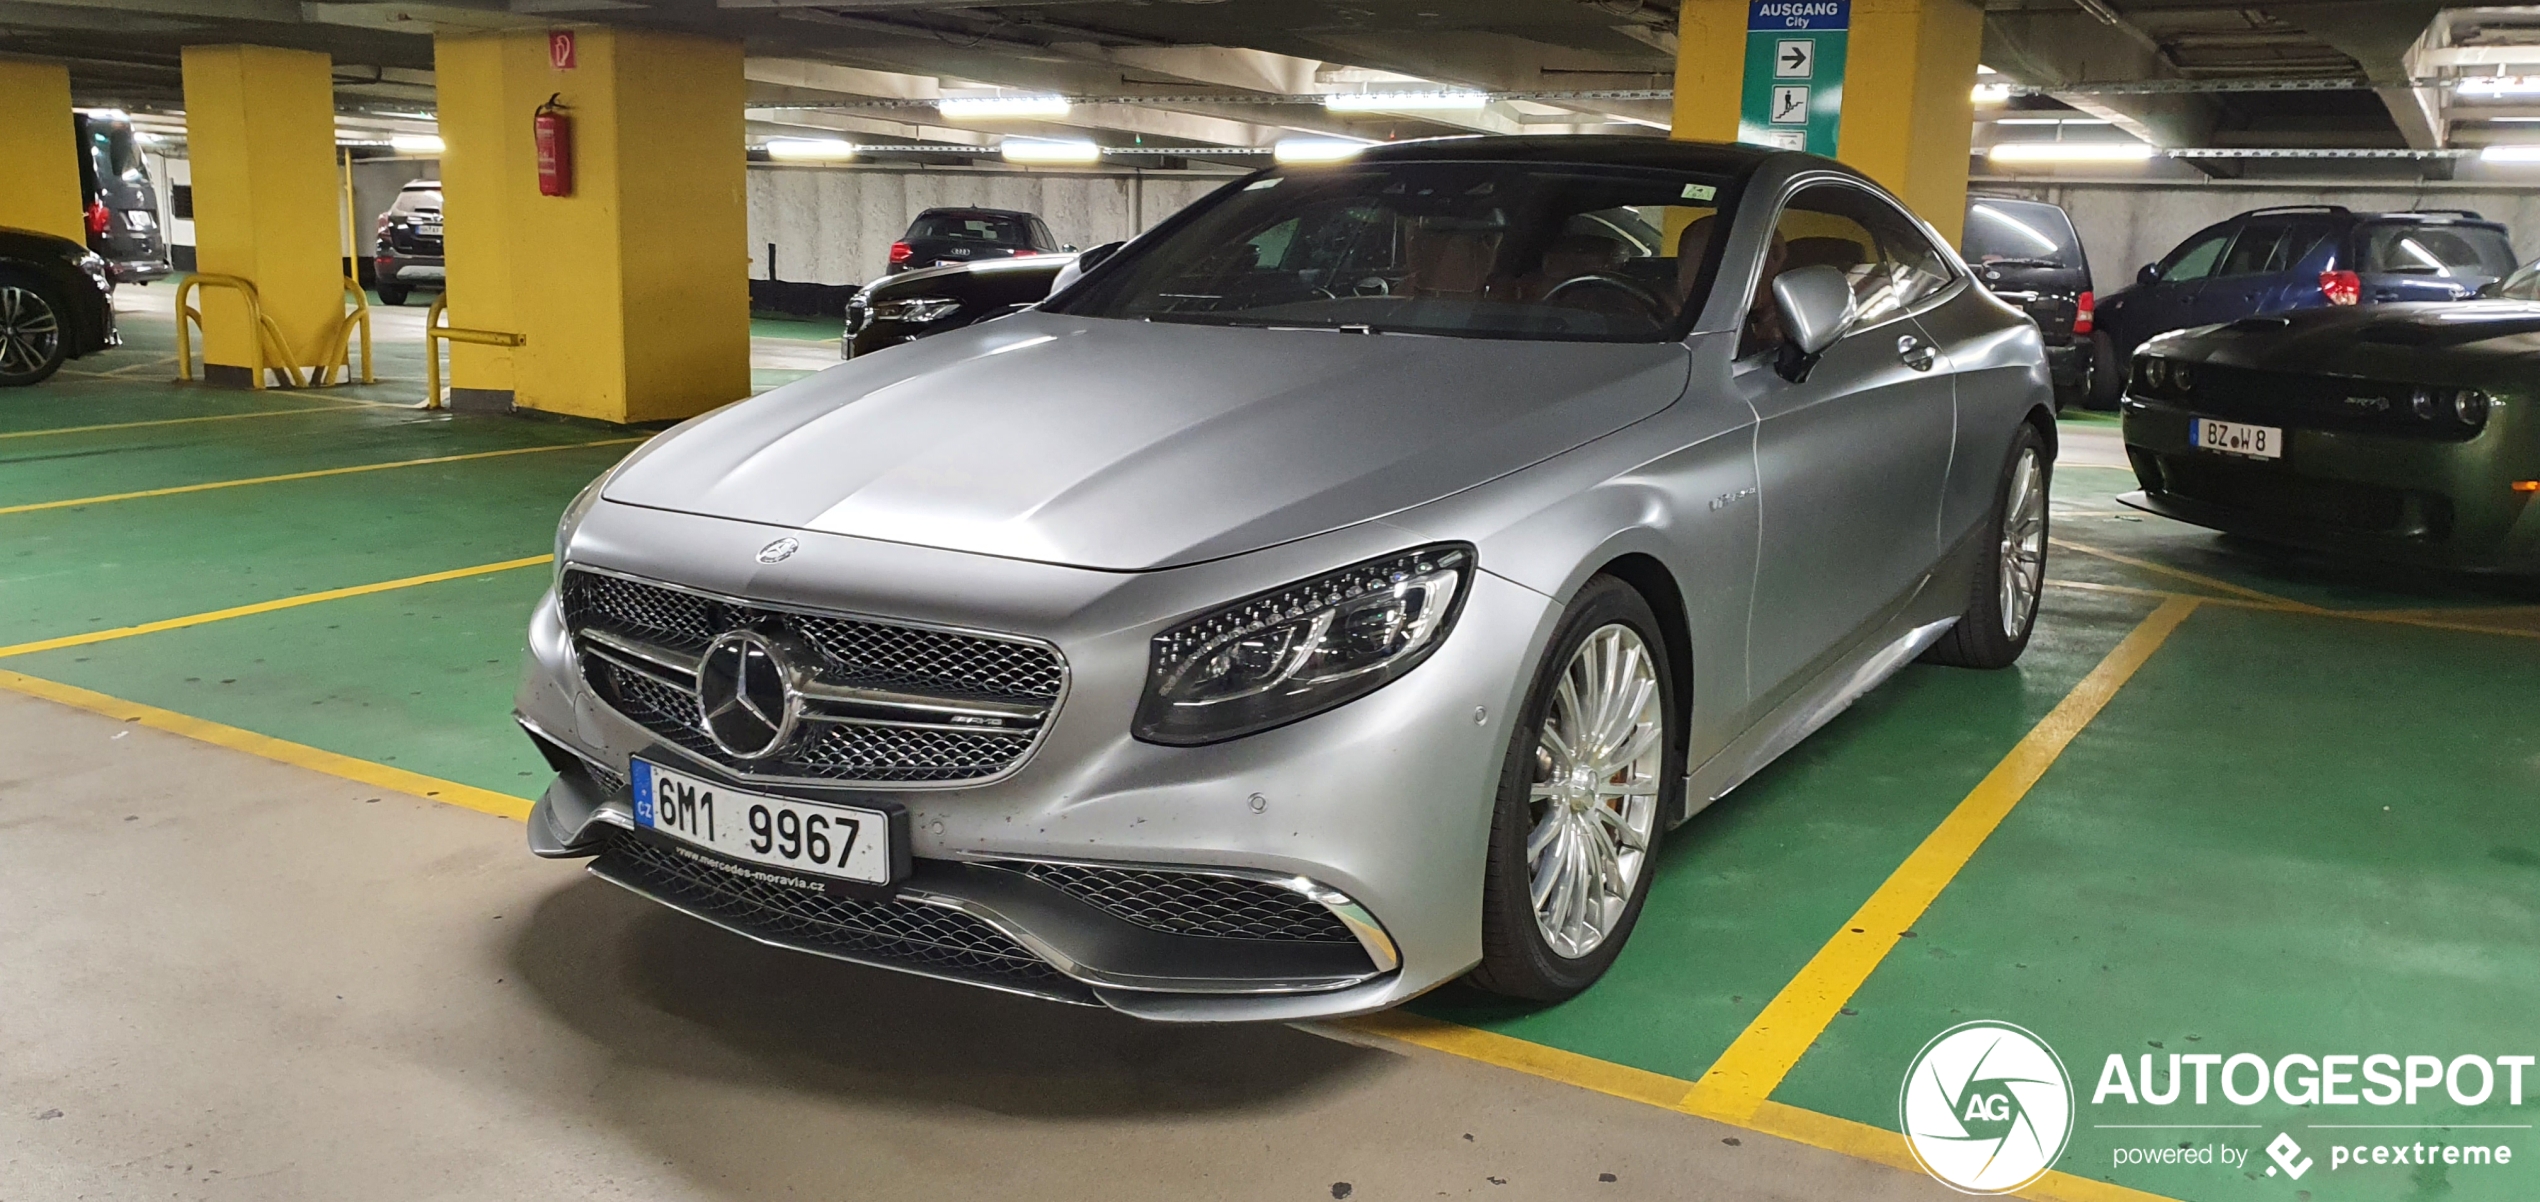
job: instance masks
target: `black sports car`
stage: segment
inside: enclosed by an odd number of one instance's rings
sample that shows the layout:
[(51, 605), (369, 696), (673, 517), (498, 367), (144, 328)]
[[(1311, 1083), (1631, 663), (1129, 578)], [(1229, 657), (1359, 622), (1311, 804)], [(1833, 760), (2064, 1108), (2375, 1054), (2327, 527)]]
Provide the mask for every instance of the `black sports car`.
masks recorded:
[(848, 301), (840, 358), (849, 358), (1009, 313), (1046, 298), (1059, 274), (1079, 257), (1072, 254), (1052, 254), (932, 267), (888, 276), (864, 288)]
[(118, 345), (112, 306), (113, 283), (104, 259), (77, 241), (14, 227), (0, 227), (0, 387), (32, 385), (51, 376), (65, 360)]

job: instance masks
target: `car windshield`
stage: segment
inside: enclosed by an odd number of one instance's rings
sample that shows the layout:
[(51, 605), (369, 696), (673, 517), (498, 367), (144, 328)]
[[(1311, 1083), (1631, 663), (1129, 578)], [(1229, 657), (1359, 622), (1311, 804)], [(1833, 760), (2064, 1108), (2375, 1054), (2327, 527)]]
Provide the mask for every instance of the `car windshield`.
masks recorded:
[(2070, 220), (2060, 208), (2042, 203), (1978, 199), (1970, 203), (1961, 253), (1968, 262), (1979, 264), (2005, 264), (2076, 268), (2082, 265), (2082, 251)]
[(442, 209), (443, 199), (440, 189), (410, 186), (399, 193), (392, 207), (395, 212), (405, 214), (426, 211), (437, 213)]
[(1023, 246), (1032, 244), (1030, 234), (1025, 222), (1011, 217), (988, 214), (932, 214), (919, 217), (909, 231), (908, 239), (933, 239)]
[(2438, 225), (2414, 223), (2383, 223), (2364, 227), (2359, 268), (2362, 272), (2430, 276), (2451, 279), (2494, 280), (2512, 272), (2517, 260), (2503, 230), (2481, 225)]
[(1154, 244), (1140, 247), (1052, 308), (1080, 316), (1256, 327), (1314, 327), (1512, 339), (1651, 340), (1667, 336), (1696, 281), (1704, 251), (1729, 216), (1718, 208), (1727, 177), (1637, 169), (1454, 162), (1332, 166), (1264, 176), (1212, 201)]

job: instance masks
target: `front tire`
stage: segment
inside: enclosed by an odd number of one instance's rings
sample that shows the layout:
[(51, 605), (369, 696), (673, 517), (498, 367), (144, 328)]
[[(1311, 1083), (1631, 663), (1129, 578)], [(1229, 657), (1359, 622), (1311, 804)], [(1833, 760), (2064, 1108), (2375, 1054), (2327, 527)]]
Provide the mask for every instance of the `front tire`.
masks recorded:
[(1927, 662), (1945, 665), (1989, 669), (2008, 667), (2019, 659), (2033, 631), (2043, 586), (2047, 548), (2051, 463), (2046, 459), (2044, 438), (2033, 424), (2021, 422), (2009, 454), (1987, 523), (1994, 537), (1974, 574), (1967, 606), (1955, 625), (1921, 657)]
[(68, 357), (64, 307), (57, 295), (42, 281), (16, 272), (0, 272), (0, 388), (38, 384), (53, 375)]
[(1587, 988), (1609, 968), (1627, 939), (1647, 896), (1667, 818), (1681, 807), (1683, 718), (1663, 635), (1644, 597), (1620, 579), (1598, 576), (1572, 601), (1538, 669), (1504, 761), (1485, 872), (1482, 962), (1468, 978), (1480, 990), (1537, 1001), (1561, 1001)]

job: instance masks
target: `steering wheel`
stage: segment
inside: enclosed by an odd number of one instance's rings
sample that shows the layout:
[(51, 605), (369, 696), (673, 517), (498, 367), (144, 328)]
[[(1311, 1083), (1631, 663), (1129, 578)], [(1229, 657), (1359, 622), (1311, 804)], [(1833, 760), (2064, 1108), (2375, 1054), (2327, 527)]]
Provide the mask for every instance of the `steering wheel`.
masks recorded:
[(1563, 280), (1546, 291), (1541, 298), (1541, 302), (1551, 302), (1569, 292), (1602, 289), (1614, 291), (1638, 305), (1654, 320), (1662, 318), (1667, 306), (1639, 283), (1623, 276), (1606, 273), (1589, 273)]

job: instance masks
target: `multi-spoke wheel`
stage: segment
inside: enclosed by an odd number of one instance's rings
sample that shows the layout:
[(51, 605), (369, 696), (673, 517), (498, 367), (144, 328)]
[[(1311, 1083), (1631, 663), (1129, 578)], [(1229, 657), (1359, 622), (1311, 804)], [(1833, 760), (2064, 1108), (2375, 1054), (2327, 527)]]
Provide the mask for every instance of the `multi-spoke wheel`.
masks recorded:
[(2047, 548), (2051, 469), (2042, 433), (2025, 421), (2018, 429), (2004, 467), (1985, 547), (1974, 569), (1968, 604), (1955, 625), (1923, 655), (1930, 662), (1964, 667), (1999, 668), (2011, 665), (2022, 654), (2033, 630), (2044, 583)]
[(60, 307), (48, 293), (36, 285), (13, 276), (0, 276), (0, 387), (35, 384), (52, 375), (66, 356)]
[(1599, 577), (1574, 598), (1537, 673), (1504, 767), (1485, 880), (1484, 955), (1472, 981), (1493, 992), (1542, 1000), (1566, 998), (1595, 981), (1618, 953), (1646, 896), (1652, 857), (1681, 789), (1681, 719), (1666, 647), (1645, 599), (1621, 580)]

